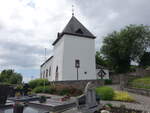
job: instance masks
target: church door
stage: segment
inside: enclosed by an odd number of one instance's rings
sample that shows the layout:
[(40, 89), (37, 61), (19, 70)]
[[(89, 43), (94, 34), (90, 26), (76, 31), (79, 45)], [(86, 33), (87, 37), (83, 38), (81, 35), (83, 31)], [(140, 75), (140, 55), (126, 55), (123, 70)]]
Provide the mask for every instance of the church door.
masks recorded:
[(55, 81), (58, 81), (58, 67), (57, 65), (56, 70)]

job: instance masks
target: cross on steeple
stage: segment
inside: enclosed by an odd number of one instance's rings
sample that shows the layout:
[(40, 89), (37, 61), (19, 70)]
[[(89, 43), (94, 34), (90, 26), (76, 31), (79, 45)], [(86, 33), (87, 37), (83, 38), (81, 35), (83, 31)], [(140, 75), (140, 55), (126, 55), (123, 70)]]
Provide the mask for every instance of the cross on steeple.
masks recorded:
[(72, 5), (72, 16), (74, 16), (74, 5)]

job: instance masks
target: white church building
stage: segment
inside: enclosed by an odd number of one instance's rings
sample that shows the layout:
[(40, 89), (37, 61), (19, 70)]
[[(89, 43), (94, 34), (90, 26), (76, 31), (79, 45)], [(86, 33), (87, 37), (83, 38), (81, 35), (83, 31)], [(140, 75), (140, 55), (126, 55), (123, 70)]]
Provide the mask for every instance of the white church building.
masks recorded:
[(96, 79), (97, 77), (96, 73), (95, 54), (95, 39), (96, 37), (79, 22), (75, 16), (72, 16), (72, 17), (62, 32), (58, 34), (56, 40), (51, 44), (54, 46), (53, 51), (53, 56), (52, 56), (45, 61), (41, 66), (40, 73), (41, 73), (40, 76), (42, 78), (46, 78), (50, 81), (57, 81), (76, 80), (87, 80)]

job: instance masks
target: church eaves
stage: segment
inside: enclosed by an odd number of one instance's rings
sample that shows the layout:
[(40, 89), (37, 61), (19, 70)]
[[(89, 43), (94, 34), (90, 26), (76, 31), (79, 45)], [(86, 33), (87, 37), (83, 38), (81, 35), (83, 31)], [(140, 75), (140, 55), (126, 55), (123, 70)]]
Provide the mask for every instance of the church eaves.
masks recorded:
[(77, 17), (72, 16), (72, 17), (64, 29), (61, 33), (58, 33), (57, 39), (54, 41), (52, 45), (55, 45), (61, 38), (64, 34), (73, 35), (82, 37), (95, 39), (96, 37), (86, 28), (75, 18)]

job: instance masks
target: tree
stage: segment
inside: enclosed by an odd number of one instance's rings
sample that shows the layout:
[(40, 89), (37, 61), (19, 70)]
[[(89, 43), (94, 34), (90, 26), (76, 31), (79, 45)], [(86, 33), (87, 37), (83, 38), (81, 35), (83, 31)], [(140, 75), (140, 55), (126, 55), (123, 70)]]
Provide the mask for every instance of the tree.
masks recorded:
[(105, 66), (103, 67), (111, 68), (109, 61), (103, 57), (101, 53), (98, 51), (96, 51), (96, 56), (95, 54), (96, 61), (96, 65)]
[(104, 66), (106, 65), (105, 62), (104, 58), (102, 57), (99, 51), (97, 51), (95, 56), (96, 58), (96, 64)]
[(148, 26), (140, 25), (128, 25), (130, 26), (126, 26), (123, 30), (122, 28), (119, 32), (115, 31), (113, 33), (109, 34), (104, 38), (103, 45), (101, 49), (101, 52), (104, 54), (105, 58), (109, 59), (114, 70), (119, 73), (124, 73), (129, 71), (130, 67), (131, 60), (132, 61), (140, 62), (139, 61), (140, 57), (142, 56), (145, 50), (149, 47), (150, 43), (150, 30)]
[(6, 70), (3, 70), (0, 74), (0, 82), (4, 83), (13, 84), (18, 84), (22, 83), (22, 75), (19, 73), (14, 72), (14, 70), (10, 69)]
[(143, 56), (140, 58), (139, 66), (144, 67), (150, 66), (150, 52), (144, 52)]

